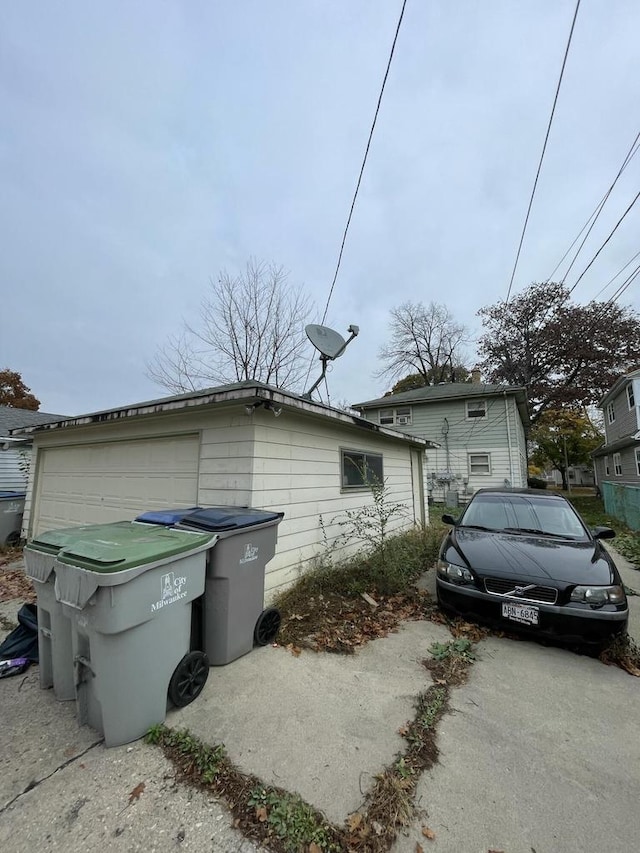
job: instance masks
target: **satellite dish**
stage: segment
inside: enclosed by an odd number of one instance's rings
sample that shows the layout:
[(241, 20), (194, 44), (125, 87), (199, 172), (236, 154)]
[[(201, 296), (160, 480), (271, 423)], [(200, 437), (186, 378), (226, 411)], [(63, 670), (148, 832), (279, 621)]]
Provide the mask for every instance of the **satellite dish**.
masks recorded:
[(305, 327), (305, 331), (310, 341), (317, 350), (324, 356), (331, 360), (335, 359), (341, 355), (346, 347), (346, 343), (344, 339), (337, 331), (325, 326), (314, 324), (310, 324)]
[(304, 328), (311, 343), (320, 353), (320, 360), (322, 364), (322, 372), (319, 378), (309, 390), (302, 396), (307, 399), (311, 399), (311, 395), (325, 377), (328, 361), (336, 359), (342, 355), (348, 345), (359, 333), (359, 327), (351, 324), (348, 329), (350, 337), (346, 340), (337, 332), (331, 328), (315, 324), (309, 324)]

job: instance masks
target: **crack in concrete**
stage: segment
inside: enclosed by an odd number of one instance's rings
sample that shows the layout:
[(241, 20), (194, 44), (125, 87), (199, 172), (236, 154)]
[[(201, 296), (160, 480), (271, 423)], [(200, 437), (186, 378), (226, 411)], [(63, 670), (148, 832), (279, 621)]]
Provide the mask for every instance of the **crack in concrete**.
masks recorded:
[(17, 800), (49, 779), (58, 772), (64, 769), (86, 755), (91, 750), (104, 742), (104, 737), (91, 744), (80, 753), (68, 759), (48, 774), (40, 779), (31, 781), (26, 787), (0, 808), (0, 816), (9, 809)]

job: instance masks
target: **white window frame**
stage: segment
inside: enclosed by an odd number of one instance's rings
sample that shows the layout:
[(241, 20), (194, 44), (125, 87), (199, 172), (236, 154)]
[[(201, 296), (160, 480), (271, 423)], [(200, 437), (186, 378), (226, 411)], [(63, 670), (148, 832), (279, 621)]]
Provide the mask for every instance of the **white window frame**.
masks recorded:
[(640, 478), (640, 448), (636, 448), (635, 450), (635, 454), (636, 468), (637, 474)]
[(614, 476), (622, 476), (623, 470), (622, 471), (621, 453), (614, 453), (613, 456)]
[(607, 406), (607, 422), (610, 424), (614, 423), (616, 418), (615, 415), (615, 409), (613, 403), (609, 403)]
[(633, 382), (630, 382), (627, 386), (626, 390), (627, 396), (628, 409), (630, 410), (634, 409), (635, 403), (634, 393)]
[(605, 476), (610, 476), (610, 459), (608, 455), (604, 457), (604, 470)]
[(351, 448), (340, 448), (340, 475), (341, 491), (365, 490), (370, 488), (373, 481), (366, 482), (363, 478), (359, 483), (348, 483), (345, 473), (345, 458), (349, 458), (356, 466), (363, 463), (368, 466), (369, 460), (375, 460), (377, 469), (379, 459), (379, 473), (373, 470), (373, 466), (369, 466), (376, 477), (376, 481), (384, 483), (383, 454), (364, 450), (358, 450)]
[[(491, 454), (487, 452), (468, 452), (467, 457), (469, 477), (476, 477), (491, 476)], [(486, 463), (472, 462), (472, 457), (486, 457)], [(482, 471), (474, 470), (474, 465), (477, 466), (481, 464), (486, 465), (487, 471)]]
[[(486, 400), (478, 399), (473, 400), (467, 400), (465, 405), (466, 417), (467, 420), (472, 420), (483, 419), (487, 417), (487, 405)], [(475, 412), (479, 414), (470, 414), (470, 412)]]
[(402, 406), (395, 408), (388, 408), (380, 409), (378, 413), (378, 424), (385, 426), (408, 426), (412, 424), (412, 410), (411, 406)]

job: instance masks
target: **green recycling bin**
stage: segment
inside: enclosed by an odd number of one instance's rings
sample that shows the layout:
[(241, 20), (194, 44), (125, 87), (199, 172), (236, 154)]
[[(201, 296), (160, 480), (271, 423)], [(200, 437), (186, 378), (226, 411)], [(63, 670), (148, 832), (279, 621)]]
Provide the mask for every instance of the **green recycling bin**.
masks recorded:
[(274, 557), (277, 541), (277, 531), (284, 514), (280, 512), (243, 507), (221, 506), (200, 509), (184, 517), (177, 527), (209, 532), (217, 535), (217, 542), (208, 554), (203, 612), (204, 626), (204, 648), (211, 665), (225, 665), (251, 651), (255, 645), (266, 645), (274, 640), (279, 629), (281, 619), (279, 611), (272, 607), (264, 609), (265, 572), (266, 564)]
[(194, 700), (204, 687), (210, 665), (200, 646), (193, 648), (192, 604), (204, 593), (206, 554), (215, 542), (216, 536), (131, 522), (109, 525), (61, 550), (55, 562), (55, 595), (71, 625), (77, 713), (80, 724), (87, 724), (103, 733), (107, 747), (128, 743), (144, 735), (149, 727), (165, 720), (168, 697), (175, 705), (183, 706)]
[(39, 678), (41, 689), (53, 688), (57, 700), (75, 700), (75, 680), (71, 633), (71, 623), (55, 596), (55, 560), (61, 550), (87, 538), (99, 538), (103, 531), (106, 535), (111, 525), (87, 525), (44, 532), (31, 540), (24, 549), (25, 572), (34, 582), (37, 598), (38, 643), (39, 653)]

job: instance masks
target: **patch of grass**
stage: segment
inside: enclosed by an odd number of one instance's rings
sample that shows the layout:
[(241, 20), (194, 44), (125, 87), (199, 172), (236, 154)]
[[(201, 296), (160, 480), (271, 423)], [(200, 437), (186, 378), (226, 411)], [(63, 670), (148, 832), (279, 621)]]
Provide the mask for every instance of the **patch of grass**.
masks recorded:
[(247, 804), (255, 808), (258, 821), (266, 824), (270, 830), (283, 844), (286, 850), (292, 853), (299, 850), (305, 850), (312, 845), (324, 851), (339, 851), (340, 849), (335, 839), (335, 833), (325, 819), (319, 819), (318, 813), (297, 794), (291, 794), (257, 785), (252, 791)]
[(618, 533), (627, 531), (628, 529), (624, 523), (606, 513), (602, 499), (592, 495), (581, 495), (573, 493), (562, 492), (563, 496), (570, 501), (589, 527), (602, 526), (607, 526), (612, 528)]
[(444, 683), (452, 685), (460, 685), (467, 680), (469, 666), (475, 661), (475, 655), (473, 651), (473, 641), (466, 637), (460, 636), (447, 643), (433, 643), (429, 650), (433, 657), (423, 663), (431, 671), (436, 683)]
[(634, 533), (631, 532), (618, 535), (612, 544), (615, 548), (619, 552), (637, 568), (640, 569), (640, 533)]
[(640, 646), (626, 633), (617, 636), (607, 648), (601, 652), (599, 656), (601, 661), (610, 665), (616, 665), (625, 670), (636, 677), (640, 677)]

